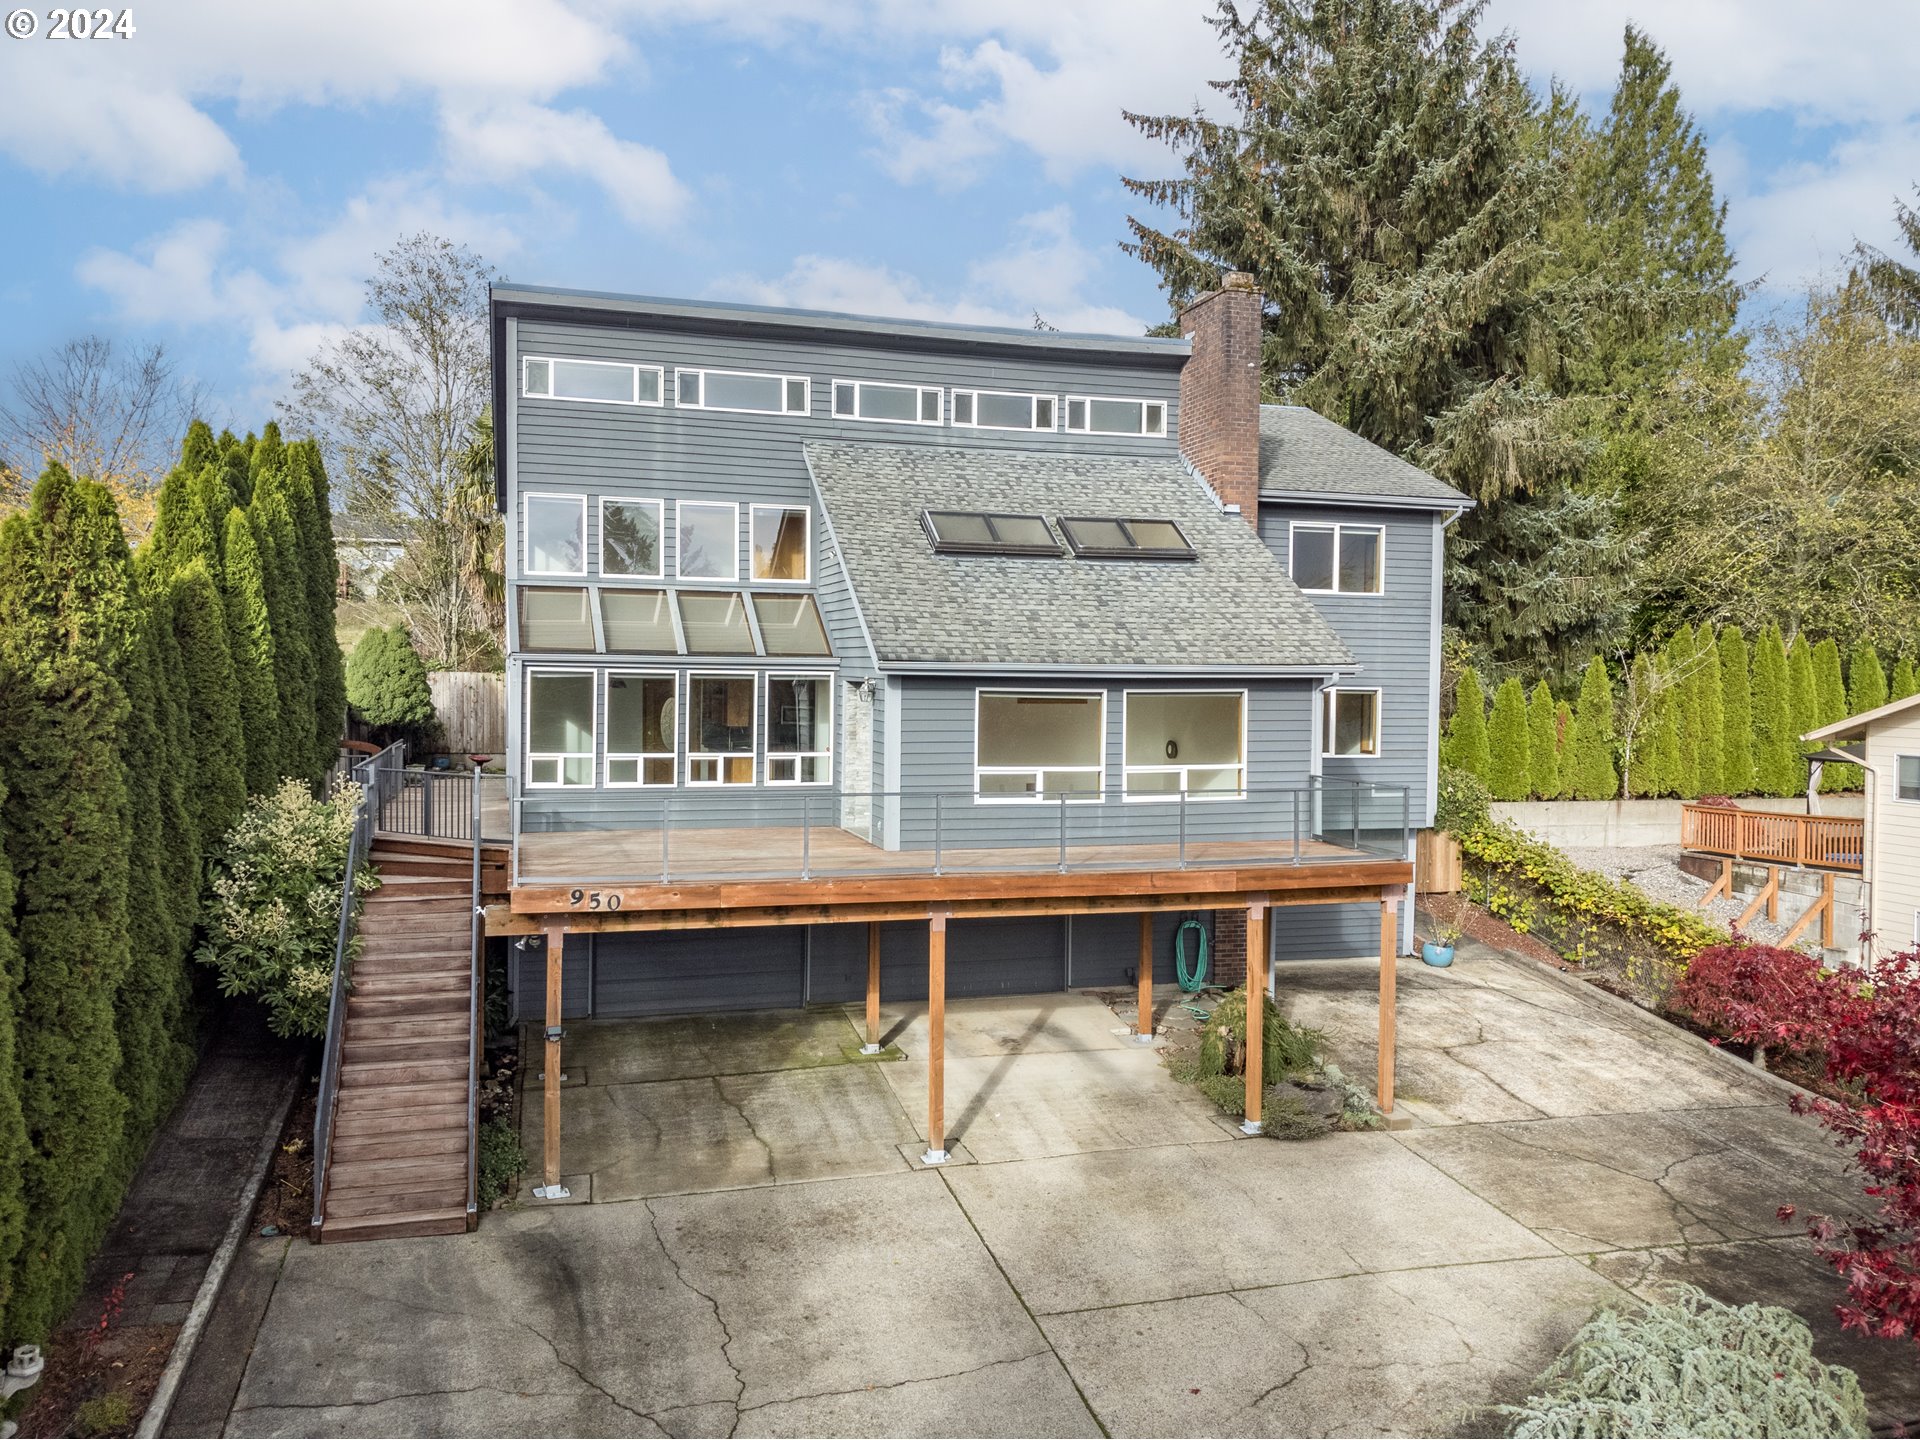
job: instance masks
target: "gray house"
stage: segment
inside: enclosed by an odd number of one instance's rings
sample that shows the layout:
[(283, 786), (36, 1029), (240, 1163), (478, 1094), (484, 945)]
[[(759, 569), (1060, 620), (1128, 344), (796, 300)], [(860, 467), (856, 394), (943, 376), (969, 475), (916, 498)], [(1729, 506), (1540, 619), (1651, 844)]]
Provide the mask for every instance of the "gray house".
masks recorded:
[(1430, 822), (1436, 768), (1441, 537), (1469, 500), (1308, 410), (1259, 404), (1259, 295), (1233, 275), (1184, 313), (1180, 340), (1076, 335), (510, 286), (492, 292), (499, 501), (507, 522), (511, 905), (488, 919), (490, 933), (547, 937), (517, 950), (516, 1008), (529, 1017), (621, 1016), (898, 999), (1172, 981), (1175, 931), (1209, 935), (1213, 975), (1232, 984), (1254, 963), (1382, 954), (1410, 937), (1412, 832)]

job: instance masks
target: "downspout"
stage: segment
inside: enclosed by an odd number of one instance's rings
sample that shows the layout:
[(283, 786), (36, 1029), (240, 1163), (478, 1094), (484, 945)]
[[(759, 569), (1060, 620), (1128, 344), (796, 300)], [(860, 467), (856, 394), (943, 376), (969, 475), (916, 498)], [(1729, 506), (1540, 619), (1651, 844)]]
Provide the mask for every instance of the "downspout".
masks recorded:
[[(1440, 633), (1441, 628), (1440, 601), (1444, 594), (1445, 532), (1467, 512), (1464, 507), (1447, 513), (1440, 525), (1440, 542), (1435, 549), (1436, 572), (1434, 579), (1435, 606), (1432, 660), (1433, 682), (1432, 732), (1429, 740), (1434, 762), (1432, 783), (1437, 803), (1437, 755), (1439, 744), (1439, 696), (1441, 680)], [(1407, 884), (1404, 913), (1407, 919), (1400, 936), (1401, 953), (1410, 955), (1416, 952), (1415, 933), (1417, 871)], [(1417, 859), (1417, 829), (1410, 829), (1406, 837), (1407, 858), (1410, 863)]]

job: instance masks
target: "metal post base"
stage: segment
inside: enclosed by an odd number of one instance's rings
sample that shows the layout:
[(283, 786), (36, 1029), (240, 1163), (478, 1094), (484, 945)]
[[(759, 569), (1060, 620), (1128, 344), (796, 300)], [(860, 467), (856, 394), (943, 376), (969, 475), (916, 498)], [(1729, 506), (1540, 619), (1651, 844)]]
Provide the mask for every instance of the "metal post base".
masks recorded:
[(921, 1156), (923, 1164), (930, 1166), (942, 1165), (949, 1161), (949, 1152), (944, 1149), (937, 1150), (929, 1149)]
[(570, 1197), (570, 1192), (564, 1185), (556, 1184), (549, 1186), (537, 1186), (533, 1189), (532, 1193), (535, 1198), (550, 1200), (566, 1199)]
[(863, 1055), (877, 1055), (882, 1053), (883, 1047), (877, 1044), (863, 1044), (860, 1048), (859, 1053)]
[(1239, 1128), (1243, 1134), (1249, 1136), (1260, 1136), (1263, 1132), (1263, 1126), (1261, 1121), (1251, 1120), (1243, 1120)]
[(1130, 1037), (1133, 1044), (1148, 1045), (1156, 1042), (1157, 1036), (1150, 1032), (1136, 1032)]

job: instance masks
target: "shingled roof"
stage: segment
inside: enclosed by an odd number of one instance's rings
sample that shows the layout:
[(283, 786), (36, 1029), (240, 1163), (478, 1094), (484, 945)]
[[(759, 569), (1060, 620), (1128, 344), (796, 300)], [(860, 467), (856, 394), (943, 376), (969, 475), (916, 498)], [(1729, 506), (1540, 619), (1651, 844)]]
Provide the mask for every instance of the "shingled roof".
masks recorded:
[(1292, 497), (1349, 496), (1423, 508), (1468, 508), (1474, 503), (1453, 487), (1308, 408), (1296, 406), (1264, 405), (1260, 406), (1259, 485), (1261, 494)]
[[(1352, 654), (1241, 517), (1224, 512), (1178, 460), (901, 445), (810, 442), (803, 448), (880, 664), (1298, 670), (1321, 672), (1355, 665)], [(1056, 529), (1059, 516), (1168, 517), (1178, 522), (1199, 556), (1189, 561), (936, 554), (920, 518), (928, 508), (1042, 514)]]

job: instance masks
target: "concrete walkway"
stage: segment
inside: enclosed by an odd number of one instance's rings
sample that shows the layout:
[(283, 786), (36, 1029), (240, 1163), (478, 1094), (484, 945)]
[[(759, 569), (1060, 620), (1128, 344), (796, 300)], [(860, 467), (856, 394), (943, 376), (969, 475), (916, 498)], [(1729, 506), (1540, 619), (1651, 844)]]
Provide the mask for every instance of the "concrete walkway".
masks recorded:
[[(1773, 1210), (1844, 1207), (1853, 1195), (1835, 1153), (1767, 1087), (1662, 1026), (1470, 945), (1451, 972), (1402, 965), (1399, 1033), (1411, 1128), (1292, 1144), (1244, 1139), (1121, 1034), (1123, 1020), (1086, 996), (963, 1003), (950, 1008), (949, 1082), (958, 1164), (917, 1169), (924, 1021), (902, 1010), (888, 1019), (905, 1061), (854, 1062), (854, 1019), (836, 1012), (573, 1028), (565, 1144), (580, 1203), (495, 1213), (471, 1236), (333, 1247), (250, 1241), (220, 1334), (248, 1357), (223, 1432), (231, 1435), (1418, 1434), (1499, 1429), (1481, 1407), (1517, 1397), (1592, 1310), (1685, 1278), (1729, 1297), (1791, 1304), (1813, 1321), (1825, 1356), (1859, 1367), (1882, 1423), (1920, 1416), (1920, 1378), (1906, 1347), (1840, 1336), (1830, 1314), (1838, 1284)], [(1371, 1074), (1373, 971), (1364, 964), (1283, 967), (1282, 1000), (1356, 1074)]]

